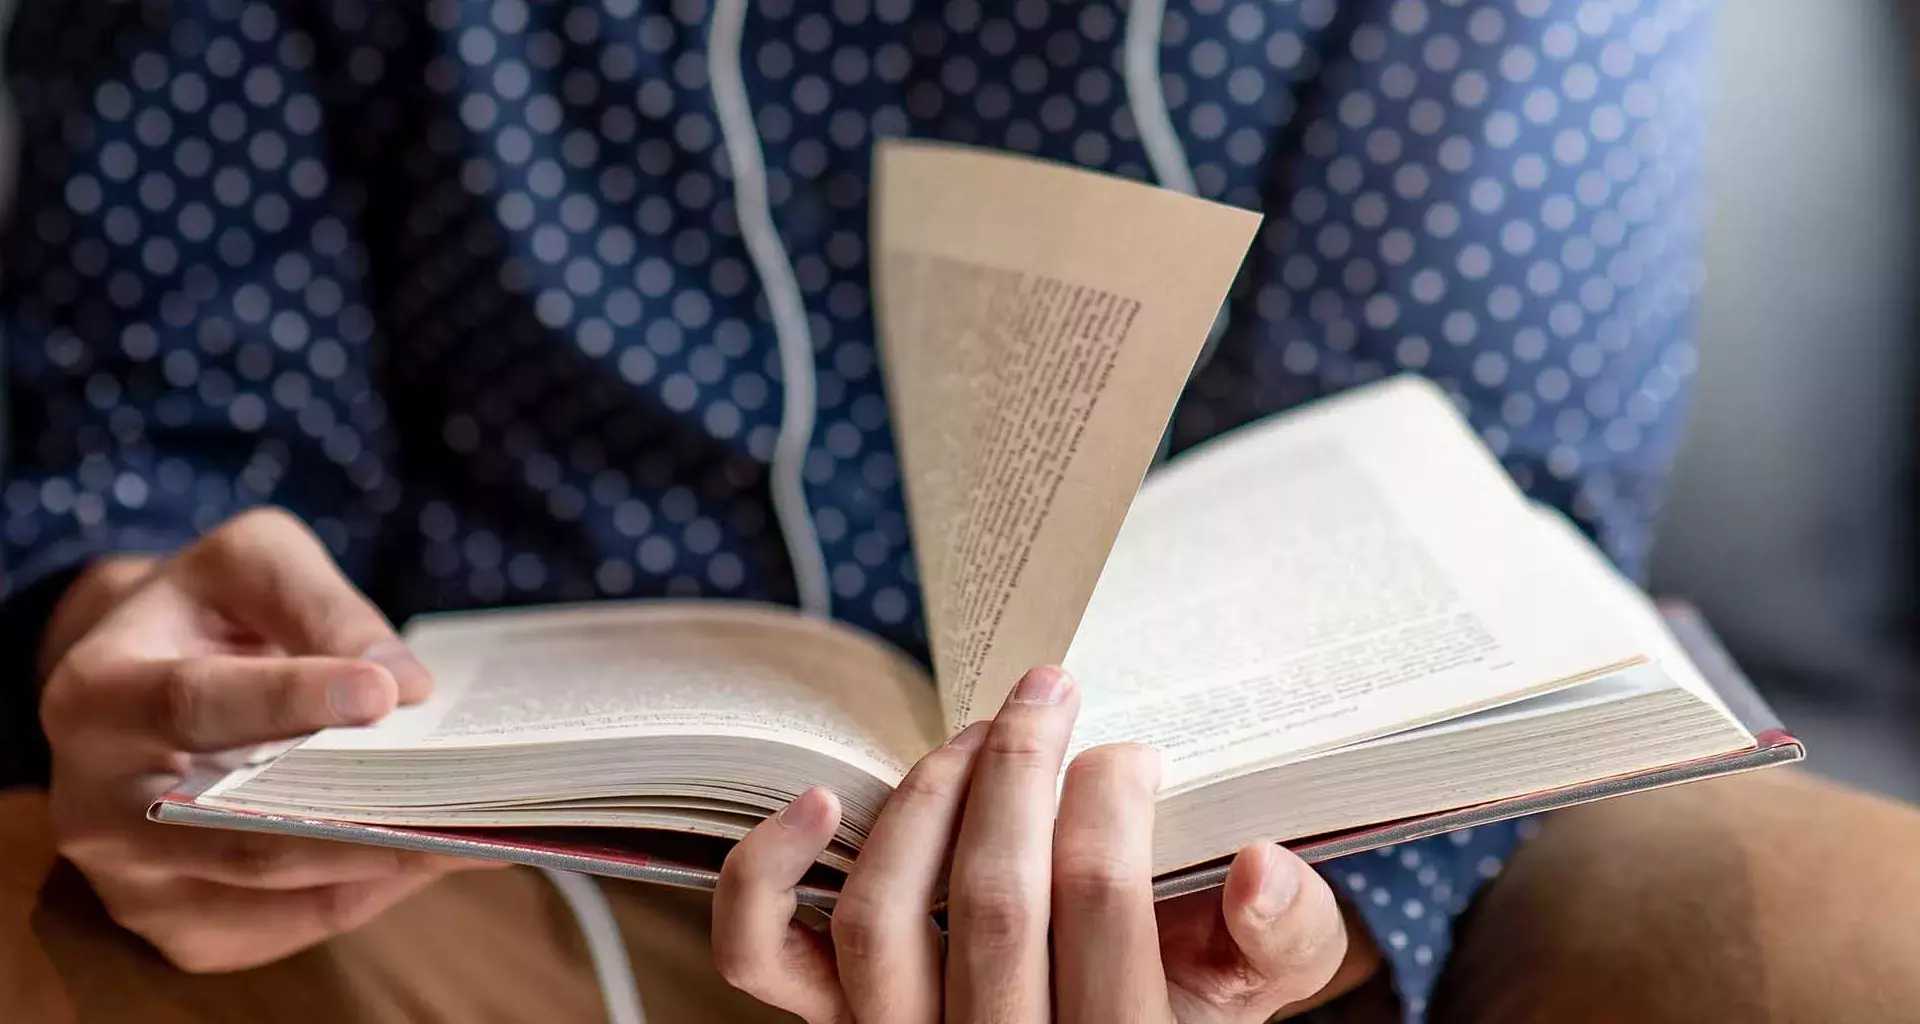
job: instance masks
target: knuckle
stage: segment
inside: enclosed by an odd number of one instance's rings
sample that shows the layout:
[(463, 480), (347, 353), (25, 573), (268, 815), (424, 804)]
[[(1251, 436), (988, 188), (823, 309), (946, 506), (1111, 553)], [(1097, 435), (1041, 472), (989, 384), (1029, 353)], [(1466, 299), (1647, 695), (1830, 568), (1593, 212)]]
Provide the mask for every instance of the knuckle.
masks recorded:
[(276, 505), (260, 505), (245, 510), (232, 517), (216, 532), (223, 534), (237, 534), (243, 537), (250, 534), (282, 534), (289, 531), (309, 532), (305, 522), (289, 510)]
[(190, 572), (213, 576), (243, 570), (261, 551), (270, 549), (281, 539), (293, 533), (308, 533), (306, 525), (290, 512), (276, 506), (259, 506), (241, 512), (228, 519), (183, 552), (179, 562)]
[(183, 560), (194, 566), (211, 567), (227, 563), (248, 546), (249, 540), (261, 530), (260, 514), (255, 510), (240, 513), (220, 524), (183, 552)]
[(305, 612), (307, 627), (318, 642), (327, 650), (342, 656), (358, 656), (381, 641), (391, 639), (392, 633), (384, 618), (343, 581), (340, 589), (327, 594), (323, 600), (309, 603)]
[(1036, 722), (1025, 716), (1016, 718), (996, 720), (982, 749), (982, 756), (1018, 769), (1050, 770), (1059, 756), (1056, 746), (1040, 723)]
[(1112, 786), (1123, 792), (1151, 794), (1158, 787), (1159, 777), (1158, 756), (1150, 747), (1132, 743), (1118, 743), (1093, 747), (1079, 754), (1068, 767), (1068, 779), (1082, 783), (1097, 782)]
[(83, 709), (86, 678), (70, 654), (53, 668), (42, 690), (39, 712), (42, 728), (51, 743), (73, 733), (85, 719)]
[(989, 950), (1003, 950), (1021, 947), (1031, 941), (1039, 925), (1040, 903), (1035, 892), (1007, 874), (962, 879), (951, 900), (956, 927), (964, 927), (967, 942)]
[(51, 741), (84, 731), (97, 722), (102, 705), (122, 698), (112, 691), (117, 671), (125, 665), (127, 657), (110, 636), (94, 633), (79, 640), (51, 668), (41, 689), (39, 711), (42, 726)]
[(185, 744), (197, 745), (211, 734), (213, 710), (205, 682), (191, 664), (183, 662), (167, 673), (163, 685), (161, 705), (162, 725), (168, 735)]
[(918, 803), (922, 802), (945, 803), (958, 797), (963, 779), (960, 769), (964, 766), (964, 759), (958, 751), (941, 748), (923, 758), (896, 787), (892, 800)]
[(742, 841), (734, 845), (726, 855), (722, 862), (718, 884), (722, 889), (730, 892), (747, 883), (754, 873), (754, 864), (749, 844)]
[(1136, 867), (1124, 859), (1097, 848), (1062, 849), (1056, 857), (1053, 880), (1056, 897), (1061, 904), (1088, 910), (1099, 910), (1117, 906), (1139, 894), (1147, 880)]
[(873, 960), (880, 956), (889, 943), (889, 933), (884, 912), (878, 903), (864, 894), (847, 893), (842, 895), (830, 919), (831, 932), (836, 952), (841, 959)]
[(258, 707), (268, 729), (276, 734), (289, 735), (307, 731), (332, 718), (316, 720), (321, 712), (312, 705), (325, 699), (317, 691), (319, 680), (303, 674), (289, 663), (277, 676), (273, 683), (258, 690)]

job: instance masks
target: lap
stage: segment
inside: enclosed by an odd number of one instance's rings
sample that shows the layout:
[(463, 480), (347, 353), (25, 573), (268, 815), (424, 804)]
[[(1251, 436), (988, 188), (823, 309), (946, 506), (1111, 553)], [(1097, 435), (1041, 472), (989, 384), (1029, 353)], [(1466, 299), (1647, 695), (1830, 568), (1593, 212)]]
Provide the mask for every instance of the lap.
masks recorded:
[[(1774, 771), (1610, 801), (1553, 814), (1464, 918), (1431, 1018), (1438, 1022), (1604, 1021), (1797, 1020), (1896, 1021), (1920, 1003), (1920, 978), (1907, 968), (1920, 954), (1913, 922), (1920, 906), (1920, 812), (1786, 771)], [(598, 993), (576, 925), (566, 907), (538, 875), (518, 869), (455, 875), (352, 934), (265, 968), (216, 976), (183, 975), (108, 918), (77, 873), (53, 858), (37, 793), (0, 793), (0, 991), (32, 1021), (416, 1020), (603, 1020)], [(612, 883), (608, 893), (629, 945), (650, 1022), (786, 1020), (729, 991), (709, 965), (703, 895)], [(1377, 984), (1333, 1007), (1327, 1018), (1348, 1024), (1389, 1018)]]
[(1774, 770), (1593, 804), (1548, 816), (1540, 835), (1518, 851), (1505, 872), (1483, 892), (1456, 931), (1456, 947), (1430, 1014), (1435, 1022), (1689, 1022), (1721, 1020), (1892, 1022), (1909, 1020), (1920, 1001), (1920, 974), (1910, 967), (1920, 955), (1920, 856), (1920, 813), (1912, 807), (1848, 790), (1795, 770)]
[[(161, 1024), (264, 1020), (385, 1022), (446, 1021), (605, 1021), (600, 995), (574, 917), (543, 877), (530, 870), (512, 869), (451, 875), (354, 932), (285, 960), (251, 970), (217, 975), (187, 975), (173, 968), (145, 943), (114, 924), (73, 867), (55, 861), (44, 835), (44, 803), (22, 793), (0, 795), (0, 991), (17, 1000), (0, 1018), (50, 1022), (139, 1021)], [(791, 1020), (727, 988), (711, 965), (706, 939), (709, 905), (703, 894), (610, 882), (605, 887), (628, 946), (649, 1024)]]

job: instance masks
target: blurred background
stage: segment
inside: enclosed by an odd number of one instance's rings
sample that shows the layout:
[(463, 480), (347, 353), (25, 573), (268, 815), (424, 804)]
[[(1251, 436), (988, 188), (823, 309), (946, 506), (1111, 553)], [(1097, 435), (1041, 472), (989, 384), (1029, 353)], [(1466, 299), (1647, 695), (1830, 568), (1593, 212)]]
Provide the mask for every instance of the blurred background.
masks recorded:
[(1920, 662), (1914, 627), (1920, 577), (1915, 478), (1920, 466), (1916, 305), (1917, 200), (1915, 91), (1907, 62), (1915, 5), (1892, 0), (1740, 0), (1721, 4), (1714, 89), (1719, 99), (1709, 157), (1711, 203), (1697, 389), (1654, 562), (1652, 590), (1695, 600), (1786, 721), (1809, 744), (1811, 768), (1911, 800), (1920, 800)]
[[(1908, 39), (1920, 39), (1899, 0), (1729, 0), (1722, 3), (1711, 94), (1716, 96), (1700, 362), (1696, 395), (1651, 579), (1655, 594), (1685, 596), (1697, 602), (1788, 724), (1809, 743), (1813, 770), (1920, 802), (1920, 546), (1915, 543), (1920, 514), (1919, 310), (1913, 300), (1920, 258), (1919, 142)], [(0, 202), (10, 195), (14, 161), (10, 115), (0, 110)], [(13, 4), (0, 0), (0, 25)]]

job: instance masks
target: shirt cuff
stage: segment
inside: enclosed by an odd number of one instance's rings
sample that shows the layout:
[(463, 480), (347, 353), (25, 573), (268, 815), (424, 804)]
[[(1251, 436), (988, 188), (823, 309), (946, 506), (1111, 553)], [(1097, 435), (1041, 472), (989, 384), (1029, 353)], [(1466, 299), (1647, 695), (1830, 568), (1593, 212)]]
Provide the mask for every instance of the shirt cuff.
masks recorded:
[(1319, 866), (1324, 877), (1357, 908), (1383, 955), (1400, 998), (1406, 1024), (1420, 1024), (1425, 1018), (1428, 1002), (1452, 947), (1452, 926), (1481, 886), (1498, 875), (1521, 840), (1537, 831), (1536, 819), (1523, 819), (1480, 826), (1331, 861)]

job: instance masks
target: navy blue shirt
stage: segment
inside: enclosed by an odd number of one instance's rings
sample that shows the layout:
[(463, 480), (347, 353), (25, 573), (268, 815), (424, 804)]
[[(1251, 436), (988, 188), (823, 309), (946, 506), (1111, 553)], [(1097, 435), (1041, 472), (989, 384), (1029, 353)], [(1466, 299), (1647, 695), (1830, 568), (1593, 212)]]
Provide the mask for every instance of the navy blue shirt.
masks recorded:
[[(735, 52), (710, 54), (707, 0), (176, 1), (169, 6), (27, 0), (7, 55), (24, 135), (21, 187), (1, 247), (0, 320), (9, 359), (3, 611), (12, 651), (30, 650), (49, 601), (75, 567), (106, 551), (168, 552), (245, 507), (277, 502), (306, 518), (357, 583), (397, 620), (424, 610), (658, 594), (794, 599), (792, 570), (768, 505), (768, 464), (781, 417), (781, 370), (760, 277), (744, 247), (715, 91), (743, 89), (766, 165), (768, 207), (802, 292), (814, 354), (818, 419), (803, 468), (838, 616), (920, 652), (926, 637), (869, 310), (866, 217), (872, 140), (898, 134), (997, 146), (1149, 180), (1266, 212), (1269, 219), (1234, 291), (1216, 353), (1190, 385), (1173, 422), (1174, 448), (1354, 383), (1409, 369), (1441, 381), (1524, 489), (1572, 514), (1631, 573), (1642, 564), (1693, 356), (1702, 68), (1710, 2), (1659, 0), (1548, 5), (1547, 0), (1175, 0), (1138, 18), (1112, 1), (755, 0)], [(1447, 953), (1450, 923), (1513, 847), (1521, 826), (1508, 823), (1330, 863), (1325, 871), (1365, 915), (1416, 1018)], [(7, 679), (16, 754), (32, 743), (31, 680)]]

